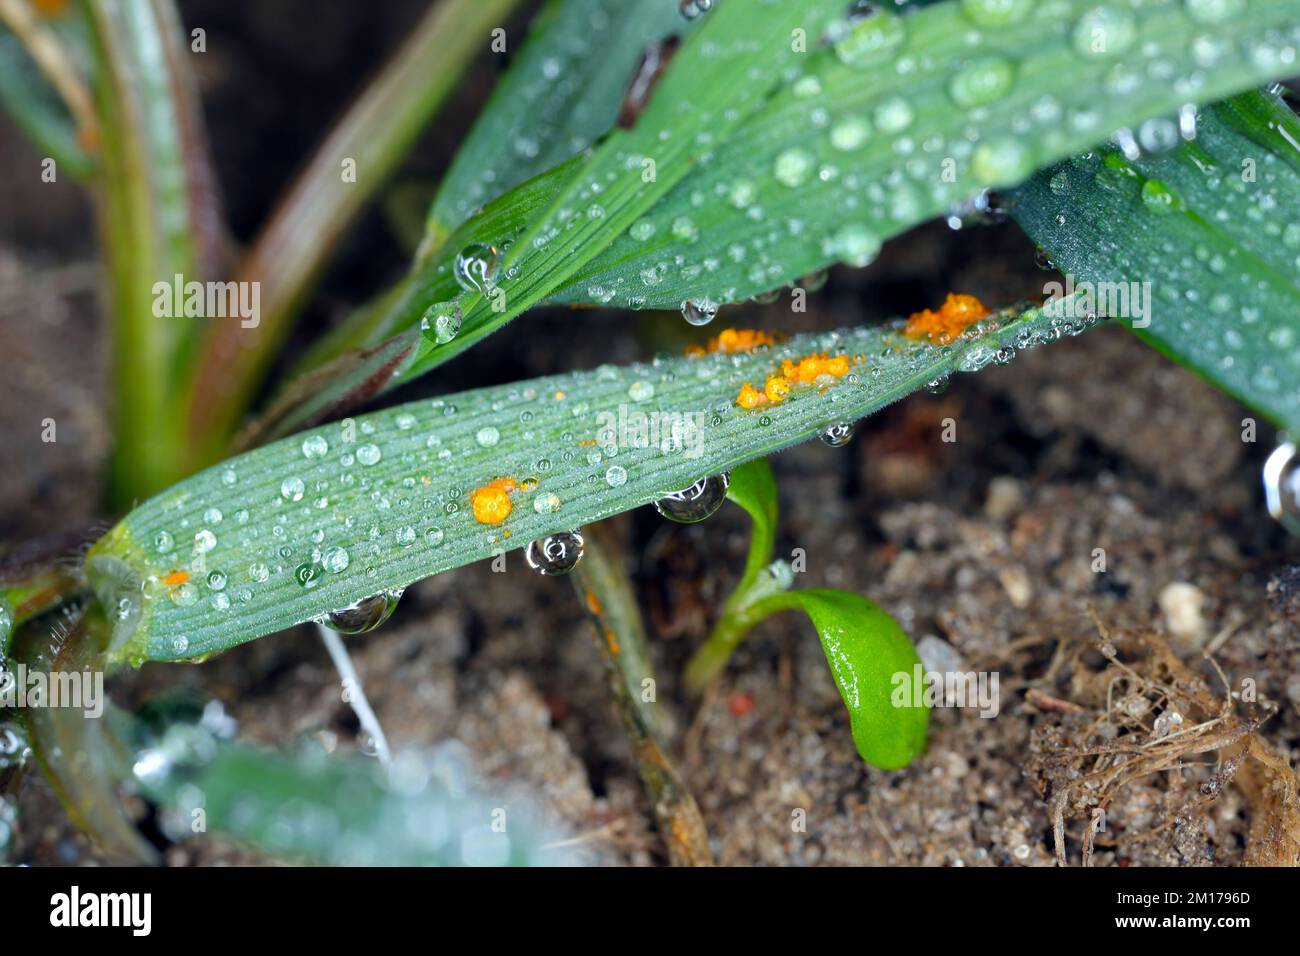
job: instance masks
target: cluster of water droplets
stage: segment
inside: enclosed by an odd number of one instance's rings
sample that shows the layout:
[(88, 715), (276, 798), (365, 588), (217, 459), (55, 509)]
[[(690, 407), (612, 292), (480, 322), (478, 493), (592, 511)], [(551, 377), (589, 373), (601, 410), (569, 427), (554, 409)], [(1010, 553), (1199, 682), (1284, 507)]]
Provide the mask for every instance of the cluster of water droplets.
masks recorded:
[[(704, 325), (718, 306), (742, 300), (758, 289), (780, 289), (800, 265), (839, 261), (862, 267), (877, 258), (883, 238), (943, 210), (952, 228), (1004, 220), (996, 194), (970, 191), (970, 182), (1010, 184), (1028, 177), (1048, 153), (1070, 152), (1113, 134), (1121, 146), (1156, 155), (1196, 136), (1196, 109), (1190, 105), (1127, 130), (1106, 129), (1105, 111), (1085, 83), (1073, 90), (1033, 94), (1024, 78), (1050, 50), (1019, 57), (998, 51), (994, 39), (1011, 31), (1057, 33), (1064, 12), (1058, 5), (1027, 0), (963, 0), (958, 14), (967, 22), (970, 53), (952, 75), (910, 45), (912, 11), (903, 3), (855, 3), (828, 34), (841, 70), (892, 71), (916, 84), (941, 73), (942, 95), (968, 120), (958, 135), (939, 131), (921, 114), (911, 96), (878, 94), (865, 85), (859, 109), (848, 106), (836, 69), (793, 67), (784, 94), (791, 119), (799, 117), (800, 132), (760, 159), (748, 141), (733, 154), (723, 142), (661, 206), (634, 222), (620, 242), (618, 259), (633, 265), (607, 272), (570, 297), (634, 308), (679, 306), (690, 322)], [(1241, 0), (1181, 0), (1184, 23), (1195, 30), (1189, 65), (1183, 49), (1164, 36), (1143, 38), (1140, 20), (1147, 12), (1128, 2), (1098, 3), (1076, 13), (1065, 35), (1065, 48), (1102, 76), (1108, 103), (1137, 99), (1150, 89), (1171, 89), (1191, 102), (1206, 81), (1206, 71), (1239, 62), (1283, 64), (1294, 61), (1297, 36), (1281, 31), (1267, 40), (1229, 41), (1219, 28), (1240, 15)], [(700, 211), (711, 204), (729, 207), (752, 224), (730, 226), (726, 243), (705, 242)], [(1156, 183), (1146, 193), (1153, 208), (1176, 204)], [(880, 150), (893, 157), (887, 171), (879, 173)], [(1024, 103), (1015, 110), (1001, 109), (1013, 98)]]

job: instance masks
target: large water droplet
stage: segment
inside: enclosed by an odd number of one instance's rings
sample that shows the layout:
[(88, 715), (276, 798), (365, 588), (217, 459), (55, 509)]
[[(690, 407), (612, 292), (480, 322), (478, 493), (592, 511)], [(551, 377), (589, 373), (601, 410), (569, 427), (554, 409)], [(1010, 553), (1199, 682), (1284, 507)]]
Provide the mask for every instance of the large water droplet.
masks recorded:
[(391, 589), (369, 596), (342, 608), (332, 611), (318, 621), (322, 624), (342, 634), (358, 634), (371, 631), (378, 627), (391, 616), (403, 592), (402, 589)]
[(453, 340), (460, 331), (462, 318), (462, 313), (459, 305), (453, 302), (435, 303), (427, 309), (421, 319), (420, 328), (425, 338), (434, 340), (437, 344), (445, 344)]
[(662, 516), (681, 523), (693, 523), (701, 521), (709, 517), (719, 509), (725, 500), (729, 481), (729, 473), (724, 473), (699, 480), (683, 490), (668, 495), (655, 502), (655, 507)]
[(532, 542), (528, 546), (525, 553), (525, 559), (530, 568), (544, 575), (560, 575), (568, 573), (577, 565), (585, 552), (585, 543), (581, 530), (574, 530), (550, 535)]
[(992, 103), (1007, 95), (1012, 88), (1015, 72), (1011, 61), (1000, 57), (993, 57), (974, 62), (961, 69), (952, 79), (949, 89), (951, 96), (958, 105), (969, 108)]
[(494, 285), (500, 254), (498, 249), (489, 245), (476, 243), (465, 247), (456, 257), (453, 267), (454, 279), (463, 290), (481, 292), (490, 291)]
[(716, 316), (718, 309), (717, 303), (707, 298), (684, 300), (681, 305), (681, 312), (686, 321), (693, 326), (704, 326), (711, 322)]
[(791, 188), (795, 188), (806, 182), (814, 167), (814, 158), (804, 150), (793, 148), (784, 151), (776, 157), (774, 168), (774, 174), (778, 181)]
[(327, 454), (329, 449), (328, 442), (324, 436), (318, 434), (308, 437), (303, 440), (301, 448), (304, 457), (309, 459), (320, 458)]
[(819, 433), (819, 437), (822, 442), (831, 447), (843, 447), (851, 441), (854, 433), (854, 424), (850, 422), (840, 422), (827, 427)]

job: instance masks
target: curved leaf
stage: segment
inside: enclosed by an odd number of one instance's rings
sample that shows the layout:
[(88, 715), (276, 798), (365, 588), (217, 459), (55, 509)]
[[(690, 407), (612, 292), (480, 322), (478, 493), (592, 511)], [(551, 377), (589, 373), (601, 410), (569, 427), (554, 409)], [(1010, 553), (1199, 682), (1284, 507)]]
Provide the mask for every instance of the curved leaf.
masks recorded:
[[(624, 367), (611, 366), (415, 402), (319, 428), (244, 454), (182, 482), (134, 510), (90, 550), (86, 571), (104, 606), (117, 609), (112, 660), (183, 659), (204, 655), (318, 616), (368, 596), (654, 500), (696, 481), (810, 437), (830, 423), (864, 416), (955, 370), (974, 370), (1018, 348), (1083, 328), (1035, 308), (995, 313), (948, 347), (906, 339), (897, 329), (873, 328), (800, 336), (760, 352), (683, 357)], [(847, 374), (794, 389), (784, 402), (766, 409), (738, 408), (736, 394), (746, 381), (761, 383), (786, 360), (812, 353), (842, 353), (852, 365)], [(479, 524), (472, 513), (470, 492), (500, 477), (512, 479), (511, 512), (502, 524)]]
[[(834, 49), (818, 46), (821, 28), (843, 10), (838, 0), (809, 0), (783, 6), (780, 21), (735, 2), (717, 7), (675, 61), (633, 136), (613, 134), (585, 164), (538, 177), (525, 197), (508, 194), (493, 204), (490, 229), (470, 219), (417, 277), (374, 334), (407, 336), (413, 356), (392, 383), (407, 382), (455, 356), (541, 300), (678, 309), (686, 299), (724, 304), (780, 287), (833, 262), (867, 263), (882, 241), (992, 187), (1014, 185), (1043, 165), (1090, 146), (1118, 127), (1231, 93), (1288, 71), (1287, 53), (1300, 39), (1300, 11), (1289, 0), (1255, 0), (1241, 16), (1236, 6), (1119, 0), (1101, 7), (1089, 0), (1007, 4), (982, 0), (931, 4), (903, 18), (885, 12), (862, 22)], [(461, 291), (453, 276), (457, 252), (479, 243), (509, 248), (493, 296)], [(411, 331), (436, 302), (462, 314), (456, 338), (440, 344)], [(740, 86), (727, 68), (781, 78), (768, 95), (723, 104), (714, 88)], [(703, 52), (740, 43), (755, 51), (750, 57), (709, 62)], [(655, 160), (655, 181), (639, 182), (645, 159)], [(673, 150), (694, 135), (695, 149)]]
[(850, 716), (852, 732), (859, 754), (870, 764), (888, 770), (903, 768), (923, 750), (930, 711), (922, 702), (916, 706), (899, 706), (894, 702), (895, 690), (903, 681), (911, 687), (921, 663), (909, 638), (892, 617), (868, 600), (856, 594), (832, 589), (801, 589), (773, 594), (754, 604), (750, 612), (757, 620), (779, 610), (804, 610), (817, 630), (835, 682)]
[[(1165, 155), (1128, 158), (1111, 146), (1041, 172), (1013, 194), (1010, 208), (1017, 221), (1079, 287), (1089, 282), (1100, 309), (1127, 313), (1138, 335), (1286, 428), (1300, 429), (1300, 121), (1278, 96), (1253, 92), (1200, 111), (1194, 140)], [(1145, 302), (1142, 315), (1131, 314)]]

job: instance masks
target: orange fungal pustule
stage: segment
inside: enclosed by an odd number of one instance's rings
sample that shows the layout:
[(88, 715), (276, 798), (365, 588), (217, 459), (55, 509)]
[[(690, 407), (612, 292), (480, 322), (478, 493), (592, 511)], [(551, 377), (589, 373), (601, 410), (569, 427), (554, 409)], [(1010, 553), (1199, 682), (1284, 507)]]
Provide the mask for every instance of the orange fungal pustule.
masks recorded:
[(687, 356), (697, 356), (712, 353), (734, 354), (752, 351), (760, 346), (774, 344), (776, 339), (775, 335), (760, 330), (728, 328), (708, 340), (705, 346), (694, 345), (687, 348), (686, 352)]
[(498, 525), (504, 522), (511, 512), (513, 506), (510, 497), (510, 492), (514, 491), (517, 485), (513, 478), (503, 477), (498, 478), (471, 492), (470, 497), (472, 510), (475, 520), (482, 524)]
[(922, 310), (909, 316), (904, 332), (905, 336), (912, 339), (928, 338), (933, 344), (944, 345), (951, 343), (972, 325), (991, 314), (979, 299), (972, 295), (949, 293), (938, 310)]
[(827, 378), (833, 379), (847, 375), (855, 361), (848, 356), (816, 353), (799, 358), (782, 360), (779, 370), (768, 376), (761, 391), (746, 382), (736, 396), (736, 404), (743, 408), (750, 409), (782, 403), (795, 387), (816, 384)]

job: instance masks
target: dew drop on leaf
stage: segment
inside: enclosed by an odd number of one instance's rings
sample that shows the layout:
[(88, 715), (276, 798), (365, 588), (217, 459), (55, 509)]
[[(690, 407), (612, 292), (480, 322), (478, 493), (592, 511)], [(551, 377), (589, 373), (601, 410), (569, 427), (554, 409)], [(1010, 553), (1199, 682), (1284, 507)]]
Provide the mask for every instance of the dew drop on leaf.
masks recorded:
[(718, 311), (718, 304), (707, 298), (684, 300), (681, 305), (681, 313), (688, 324), (695, 326), (703, 326), (709, 324), (715, 317)]
[(305, 485), (301, 478), (295, 476), (284, 479), (281, 484), (280, 489), (281, 496), (288, 501), (295, 502), (299, 501), (303, 498), (305, 490)]
[(394, 611), (403, 592), (402, 589), (392, 589), (377, 593), (346, 606), (332, 611), (320, 619), (319, 623), (340, 633), (350, 635), (364, 633), (374, 630), (387, 620)]
[(302, 443), (302, 452), (305, 458), (311, 459), (320, 458), (327, 454), (329, 448), (328, 443), (324, 436), (318, 434), (305, 438)]
[(483, 292), (490, 291), (493, 285), (499, 262), (499, 249), (485, 244), (477, 243), (466, 246), (457, 256), (453, 265), (453, 276), (462, 290), (473, 292)]
[(687, 488), (663, 497), (655, 502), (655, 507), (661, 515), (679, 523), (695, 523), (706, 519), (716, 512), (724, 502), (729, 484), (729, 473), (721, 474), (698, 480)]
[(559, 575), (566, 574), (576, 566), (585, 553), (585, 543), (581, 530), (573, 530), (550, 535), (531, 542), (525, 551), (525, 559), (530, 568), (544, 575)]
[(842, 447), (850, 443), (854, 433), (854, 424), (849, 422), (840, 422), (827, 427), (819, 433), (819, 437), (822, 442), (831, 447)]

